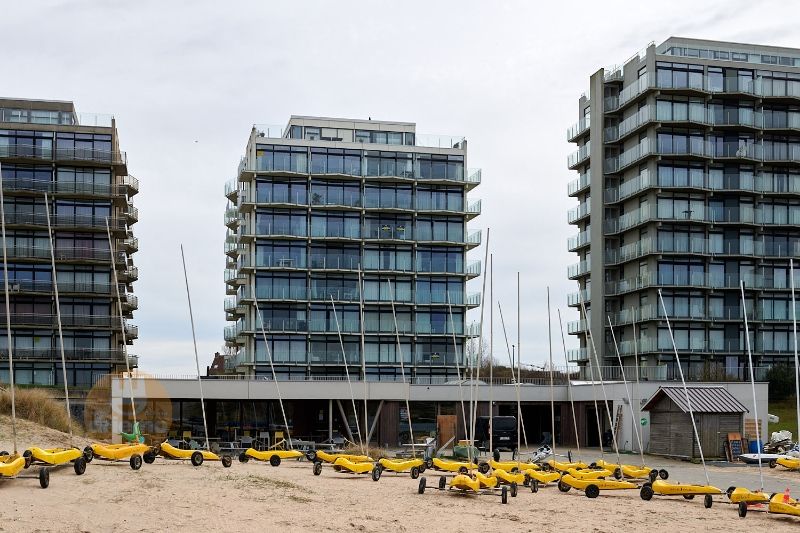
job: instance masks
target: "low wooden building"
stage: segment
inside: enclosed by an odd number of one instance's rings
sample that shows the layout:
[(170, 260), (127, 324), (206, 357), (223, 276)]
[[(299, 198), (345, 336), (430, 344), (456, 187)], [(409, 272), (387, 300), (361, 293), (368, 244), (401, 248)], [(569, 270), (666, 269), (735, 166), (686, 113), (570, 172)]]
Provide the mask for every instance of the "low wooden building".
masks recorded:
[[(681, 386), (660, 387), (641, 409), (650, 413), (650, 437), (648, 453), (679, 457), (699, 458), (700, 454), (689, 414), (689, 405), (686, 394)], [(743, 414), (749, 411), (723, 386), (688, 386), (687, 390), (705, 458), (725, 457), (724, 446), (728, 433), (743, 433)]]

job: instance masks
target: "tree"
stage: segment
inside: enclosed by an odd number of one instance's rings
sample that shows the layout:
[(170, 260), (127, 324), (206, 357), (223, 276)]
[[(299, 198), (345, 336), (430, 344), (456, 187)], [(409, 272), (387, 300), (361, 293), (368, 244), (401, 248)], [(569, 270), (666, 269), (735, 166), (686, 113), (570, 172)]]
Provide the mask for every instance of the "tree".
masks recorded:
[(766, 376), (769, 383), (769, 400), (774, 401), (786, 400), (792, 395), (795, 384), (795, 376), (794, 369), (786, 365), (780, 364), (771, 367), (768, 371)]

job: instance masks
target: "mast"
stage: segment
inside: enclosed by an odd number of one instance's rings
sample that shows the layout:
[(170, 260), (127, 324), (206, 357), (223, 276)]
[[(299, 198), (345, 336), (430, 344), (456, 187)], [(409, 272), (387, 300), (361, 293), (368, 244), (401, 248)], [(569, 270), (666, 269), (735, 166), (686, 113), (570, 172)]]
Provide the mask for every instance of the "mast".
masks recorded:
[(13, 453), (17, 456), (17, 441), (16, 420), (15, 397), (15, 379), (13, 363), (13, 346), (11, 329), (10, 308), (10, 297), (8, 271), (7, 250), (7, 244), (5, 226), (5, 215), (2, 170), (2, 165), (0, 162), (0, 229), (2, 236), (3, 270), (5, 301), (6, 327), (7, 345), (9, 361), (9, 377), (11, 401), (12, 427)]
[[(621, 374), (625, 389), (626, 395), (629, 401), (629, 406), (632, 418), (635, 420), (635, 416), (632, 397), (628, 385), (623, 364), (614, 331), (610, 316), (608, 316), (608, 321), (619, 365), (620, 365)], [(644, 459), (642, 449), (642, 443), (638, 431), (634, 431), (638, 443), (642, 465), (644, 466)]]
[(49, 203), (47, 193), (44, 193), (46, 219), (48, 228), (48, 237), (50, 248), (51, 265), (55, 302), (61, 361), (62, 363), (62, 373), (64, 384), (65, 401), (70, 439), (70, 446), (72, 446), (73, 440), (72, 418), (70, 406), (67, 378), (66, 364), (63, 337), (57, 276), (55, 264), (54, 249), (49, 209)]
[[(482, 283), (481, 316), (479, 326), (479, 343), (477, 357), (474, 364), (476, 371), (473, 378), (475, 391), (474, 399), (475, 403), (472, 413), (470, 442), (468, 446), (468, 461), (472, 463), (472, 448), (475, 444), (475, 429), (477, 416), (478, 400), (478, 382), (480, 378), (480, 364), (482, 363), (483, 349), (483, 331), (484, 311), (485, 307), (483, 295), (486, 295), (486, 285), (487, 277), (484, 272)], [(484, 264), (488, 263), (490, 228), (487, 228), (487, 234)]]
[(707, 485), (711, 485), (703, 453), (702, 446), (694, 417), (694, 413), (683, 372), (682, 367), (675, 342), (668, 315), (664, 302), (660, 287), (658, 291), (659, 298), (666, 321), (676, 360), (684, 391), (696, 441), (700, 454)]
[(255, 310), (257, 315), (263, 340), (265, 345), (273, 381), (275, 383), (277, 395), (286, 431), (287, 439), (289, 444), (289, 448), (293, 450), (293, 446), (286, 414), (282, 398), (279, 384), (274, 367), (273, 359), (266, 334), (264, 322), (258, 304), (258, 296), (256, 292), (255, 280), (251, 286)]
[(181, 255), (185, 280), (187, 299), (189, 310), (195, 358), (196, 366), (202, 413), (203, 417), (204, 432), (206, 443), (206, 449), (210, 452), (210, 444), (204, 400), (202, 382), (200, 372), (198, 351), (196, 341), (195, 327), (193, 317), (192, 306), (190, 296), (189, 286), (184, 253), (183, 246), (181, 243)]
[(358, 272), (359, 278), (359, 301), (360, 323), (360, 341), (361, 363), (361, 367), (364, 390), (364, 396), (363, 400), (364, 406), (364, 416), (365, 446), (367, 449), (369, 446), (369, 438), (370, 436), (368, 420), (368, 388), (366, 370), (365, 335), (364, 313), (363, 284), (363, 272), (361, 268), (361, 264), (359, 261), (359, 268)]
[(758, 411), (754, 375), (753, 362), (749, 336), (749, 329), (745, 296), (744, 291), (744, 281), (740, 279), (740, 287), (742, 302), (742, 309), (744, 320), (746, 345), (748, 356), (749, 368), (754, 406), (754, 415), (756, 420), (757, 436), (757, 452), (761, 493), (764, 489), (763, 472), (763, 467), (761, 457), (761, 452), (762, 426), (761, 421), (758, 416)]
[(580, 448), (580, 442), (578, 430), (573, 396), (572, 392), (568, 358), (565, 341), (562, 321), (560, 309), (557, 309), (557, 311), (562, 342), (562, 346), (567, 372), (566, 371), (568, 393), (570, 402), (574, 430), (575, 434), (577, 451), (579, 456), (581, 455)]
[(490, 254), (489, 268), (490, 272), (490, 346), (489, 371), (490, 375), (489, 380), (489, 452), (493, 453), (494, 449), (493, 444), (493, 346), (493, 315), (494, 317), (493, 308), (493, 254)]
[[(521, 390), (521, 335), (520, 326), (521, 322), (520, 313), (520, 274), (518, 270), (517, 275), (517, 393), (520, 422), (522, 418), (520, 395)], [(520, 432), (518, 429), (517, 440), (517, 459), (518, 471), (520, 468), (520, 457), (521, 451)]]
[(111, 236), (109, 220), (106, 216), (106, 226), (109, 245), (110, 259), (111, 267), (117, 302), (117, 306), (120, 319), (120, 323), (123, 349), (123, 354), (125, 361), (128, 385), (130, 389), (130, 401), (134, 427), (133, 434), (137, 425), (137, 418), (130, 365), (128, 358), (127, 345), (127, 334), (125, 328), (125, 323), (122, 310), (121, 296), (115, 262), (115, 251)]
[(500, 317), (508, 354), (512, 376), (512, 383), (514, 383), (517, 400), (517, 412), (518, 440), (519, 440), (520, 429), (527, 447), (527, 440), (524, 423), (522, 420), (520, 386), (519, 381), (518, 381), (514, 372), (514, 362), (509, 344), (501, 305), (498, 300), (498, 306)]
[[(591, 380), (592, 392), (596, 423), (597, 427), (601, 459), (605, 461), (604, 447), (602, 442), (603, 436), (601, 425), (601, 416), (597, 399), (594, 374), (595, 372), (595, 365), (590, 356), (589, 360), (589, 364)], [(587, 342), (587, 353), (591, 353), (591, 349), (594, 345), (590, 334), (589, 321), (582, 295), (580, 288), (578, 292), (581, 311), (587, 328), (587, 337), (590, 342)]]
[(401, 374), (403, 383), (406, 387), (406, 396), (405, 401), (410, 433), (412, 455), (416, 458), (416, 451), (413, 433), (413, 428), (412, 417), (410, 409), (410, 382), (406, 384), (406, 378), (402, 350), (400, 341), (399, 332), (394, 303), (395, 299), (392, 287), (391, 280), (387, 278), (387, 281), (390, 293), (390, 299), (395, 329), (397, 347), (397, 351), (400, 361)]
[(800, 362), (798, 359), (798, 345), (797, 322), (795, 296), (795, 281), (793, 263), (793, 259), (790, 258), (791, 293), (792, 303), (793, 334), (794, 342), (795, 377), (796, 385), (796, 402), (798, 429), (800, 432)]
[[(451, 327), (452, 336), (458, 381), (459, 396), (462, 414), (462, 419), (464, 427), (464, 433), (466, 438), (469, 438), (469, 434), (467, 424), (467, 413), (464, 404), (464, 398), (462, 386), (462, 378), (459, 361), (460, 356), (458, 352), (458, 348), (457, 344), (451, 303), (450, 301), (449, 292), (447, 292), (447, 297), (448, 311)], [(465, 368), (464, 378), (466, 378), (466, 370)]]
[(556, 455), (555, 434), (555, 420), (554, 397), (554, 374), (553, 361), (552, 338), (550, 299), (550, 290), (548, 285), (547, 290), (548, 329), (549, 359), (550, 373), (549, 371), (550, 383), (551, 426), (551, 449), (554, 456)]
[[(330, 297), (338, 335), (347, 382), (349, 387), (356, 426), (356, 430), (359, 436), (359, 443), (363, 454), (364, 452), (364, 446), (354, 395), (352, 384), (350, 378), (348, 366), (339, 323), (333, 296), (331, 293)], [(344, 420), (345, 424), (349, 424), (348, 420)]]
[(643, 457), (643, 431), (641, 421), (641, 403), (640, 374), (638, 354), (638, 339), (636, 331), (635, 316), (634, 310), (632, 307), (633, 344), (634, 349), (636, 377), (637, 415), (635, 425), (639, 434), (639, 441), (642, 447), (640, 453)]

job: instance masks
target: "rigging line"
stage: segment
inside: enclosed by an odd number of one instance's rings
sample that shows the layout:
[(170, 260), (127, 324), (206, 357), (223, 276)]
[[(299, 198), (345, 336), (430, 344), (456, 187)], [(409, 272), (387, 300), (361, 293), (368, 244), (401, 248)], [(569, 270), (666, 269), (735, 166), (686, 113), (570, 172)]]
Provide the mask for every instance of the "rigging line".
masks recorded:
[[(605, 454), (602, 440), (603, 436), (601, 425), (601, 416), (597, 399), (595, 380), (594, 376), (595, 372), (595, 366), (590, 355), (589, 360), (590, 377), (591, 381), (593, 402), (595, 410), (595, 417), (597, 428), (601, 458), (605, 463)], [(588, 339), (591, 343), (587, 343), (587, 353), (591, 355), (591, 346), (593, 346), (592, 338), (590, 332), (588, 315), (583, 301), (582, 294), (579, 286), (579, 301), (582, 315), (586, 325)]]
[(690, 417), (692, 423), (694, 434), (699, 451), (707, 484), (710, 485), (710, 481), (704, 457), (702, 446), (694, 417), (694, 413), (685, 380), (682, 367), (675, 342), (668, 314), (664, 302), (660, 287), (658, 291), (659, 298), (666, 321), (676, 360), (684, 392), (686, 399)]
[(195, 327), (193, 317), (192, 306), (190, 296), (189, 285), (183, 246), (182, 243), (180, 247), (185, 280), (187, 299), (189, 310), (193, 343), (195, 358), (201, 405), (206, 444), (206, 448), (210, 452), (210, 444), (204, 400), (202, 383), (199, 365), (199, 359), (196, 340)]
[[(625, 391), (628, 401), (632, 419), (635, 420), (635, 416), (632, 397), (628, 385), (623, 364), (619, 350), (610, 316), (607, 317), (617, 358), (620, 366), (621, 376), (623, 380)], [(634, 431), (640, 451), (642, 466), (644, 466), (644, 462), (643, 453), (641, 452), (642, 444), (638, 431)]]
[[(478, 352), (474, 364), (476, 371), (473, 379), (475, 391), (474, 399), (475, 403), (472, 413), (470, 442), (468, 448), (468, 459), (471, 463), (472, 448), (475, 443), (475, 437), (478, 401), (478, 382), (480, 378), (480, 365), (482, 364), (483, 350), (483, 328), (485, 304), (485, 298), (481, 298), (481, 311), (480, 315)], [(484, 264), (488, 264), (488, 260), (490, 236), (490, 228), (487, 228), (487, 236), (485, 250)], [(486, 285), (487, 277), (484, 271), (482, 282), (482, 287), (481, 294), (486, 295)]]
[(567, 371), (566, 373), (568, 393), (569, 397), (572, 415), (572, 420), (575, 434), (577, 451), (579, 458), (581, 454), (580, 447), (580, 442), (577, 424), (574, 402), (571, 385), (571, 381), (569, 367), (569, 362), (566, 347), (563, 327), (560, 309), (557, 309), (557, 311), (562, 342), (562, 347)]
[(635, 312), (632, 307), (633, 344), (634, 350), (636, 384), (637, 406), (636, 410), (637, 414), (635, 424), (639, 435), (640, 453), (644, 465), (643, 452), (643, 427), (641, 421), (642, 416), (641, 409), (641, 403), (640, 374), (638, 354), (638, 340), (636, 331)]
[(757, 452), (761, 493), (764, 489), (763, 468), (761, 457), (761, 441), (763, 428), (760, 420), (758, 416), (758, 410), (755, 386), (753, 362), (749, 334), (749, 329), (745, 296), (744, 289), (744, 281), (740, 279), (740, 286), (742, 302), (742, 309), (744, 320), (746, 345), (748, 356), (749, 368), (754, 406), (754, 414), (756, 422), (757, 434)]
[(15, 379), (13, 361), (13, 347), (11, 327), (10, 302), (7, 251), (7, 245), (5, 225), (4, 193), (3, 190), (2, 165), (0, 162), (0, 229), (2, 236), (3, 270), (5, 301), (6, 327), (7, 345), (9, 360), (9, 378), (11, 402), (13, 453), (17, 456), (17, 436), (16, 419), (15, 396)]
[(293, 449), (292, 439), (291, 438), (287, 416), (285, 411), (279, 384), (274, 367), (272, 354), (266, 334), (265, 324), (259, 308), (256, 290), (255, 281), (251, 285), (254, 305), (262, 336), (266, 349), (272, 377), (276, 387), (276, 391), (286, 431), (287, 439), (289, 444), (289, 448)]
[(416, 448), (413, 433), (412, 415), (411, 414), (409, 398), (410, 398), (410, 383), (406, 384), (406, 378), (404, 366), (402, 350), (400, 341), (399, 332), (395, 309), (395, 300), (391, 280), (387, 278), (387, 282), (390, 293), (390, 299), (395, 329), (398, 355), (400, 360), (401, 374), (403, 382), (406, 388), (406, 395), (405, 400), (411, 444), (411, 448), (413, 457), (416, 457)]
[(493, 254), (490, 254), (489, 263), (490, 278), (489, 282), (490, 288), (490, 314), (489, 369), (490, 376), (489, 387), (489, 452), (493, 452), (493, 408), (494, 404), (493, 395), (493, 351), (494, 347), (493, 342), (493, 316), (494, 318), (493, 308)]
[(49, 208), (48, 194), (44, 193), (45, 209), (48, 231), (48, 238), (50, 251), (52, 274), (56, 312), (59, 341), (60, 353), (62, 365), (62, 374), (64, 383), (65, 403), (67, 414), (69, 435), (70, 439), (70, 446), (72, 446), (74, 437), (73, 433), (72, 420), (68, 387), (66, 365), (63, 336), (57, 276), (55, 263), (54, 248)]
[(550, 389), (551, 419), (551, 441), (552, 445), (551, 449), (554, 456), (556, 455), (555, 432), (555, 419), (554, 396), (554, 374), (553, 361), (552, 338), (551, 316), (550, 299), (550, 289), (548, 285), (547, 290), (548, 329), (549, 358), (550, 372)]
[[(462, 384), (462, 380), (459, 361), (460, 356), (459, 356), (455, 332), (454, 320), (453, 319), (452, 308), (448, 290), (447, 295), (448, 310), (451, 327), (455, 358), (456, 367), (458, 378), (458, 386), (462, 417), (464, 428), (464, 433), (467, 438), (469, 434), (467, 426), (467, 415), (464, 404), (464, 398)], [(465, 370), (465, 378), (466, 376), (466, 368)]]
[(792, 317), (793, 327), (794, 349), (796, 392), (796, 403), (798, 428), (800, 431), (800, 362), (798, 359), (798, 346), (797, 323), (796, 313), (795, 292), (795, 278), (792, 258), (790, 258), (791, 295), (792, 303)]
[[(123, 345), (123, 354), (125, 361), (128, 385), (130, 389), (130, 396), (131, 410), (133, 419), (134, 429), (138, 426), (135, 405), (132, 378), (127, 348), (127, 335), (122, 310), (121, 293), (120, 295), (118, 276), (116, 269), (115, 259), (116, 255), (111, 235), (109, 221), (109, 216), (105, 220), (111, 260), (111, 267), (116, 294), (118, 311), (120, 318), (120, 323)], [(125, 263), (127, 266), (127, 257)]]
[[(370, 436), (368, 420), (368, 387), (366, 371), (365, 336), (363, 288), (363, 272), (361, 268), (361, 263), (359, 262), (359, 268), (358, 272), (359, 280), (359, 299), (361, 346), (361, 364), (362, 376), (364, 387), (364, 395), (363, 399), (364, 407), (364, 430), (366, 434), (364, 438), (365, 442), (365, 449), (369, 449), (369, 438)], [(378, 416), (376, 411), (376, 417)]]
[[(338, 335), (346, 377), (349, 387), (356, 426), (356, 430), (359, 436), (359, 444), (363, 454), (365, 452), (363, 440), (354, 395), (352, 384), (350, 378), (348, 366), (339, 323), (335, 305), (332, 293), (330, 297)], [(345, 425), (350, 423), (346, 420), (344, 420)]]
[(498, 300), (498, 305), (502, 328), (507, 348), (507, 353), (509, 358), (512, 377), (512, 381), (514, 385), (517, 398), (518, 416), (517, 414), (518, 436), (519, 439), (520, 428), (527, 449), (528, 444), (524, 422), (522, 419), (521, 402), (521, 394), (518, 380), (515, 376), (513, 359), (509, 343), (500, 302)]

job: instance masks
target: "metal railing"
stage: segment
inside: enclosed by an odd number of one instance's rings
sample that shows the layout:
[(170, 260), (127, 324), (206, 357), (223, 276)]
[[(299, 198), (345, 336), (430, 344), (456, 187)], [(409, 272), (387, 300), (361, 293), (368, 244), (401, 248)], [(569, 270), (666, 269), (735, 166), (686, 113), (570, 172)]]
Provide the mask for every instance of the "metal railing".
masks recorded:
[(573, 196), (577, 194), (585, 189), (590, 186), (591, 178), (591, 173), (589, 169), (578, 177), (569, 182), (568, 187), (568, 195)]

